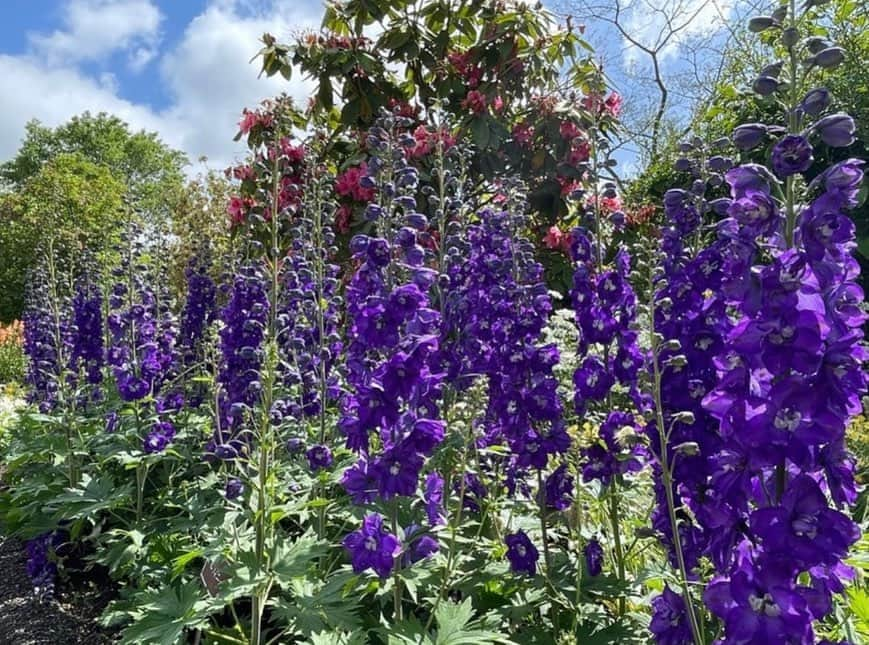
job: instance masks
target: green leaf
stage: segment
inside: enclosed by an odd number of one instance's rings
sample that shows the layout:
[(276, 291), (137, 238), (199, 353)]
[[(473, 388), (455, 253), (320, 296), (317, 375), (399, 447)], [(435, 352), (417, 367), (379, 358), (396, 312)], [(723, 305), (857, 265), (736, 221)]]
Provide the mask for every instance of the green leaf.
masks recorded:
[(485, 150), (489, 144), (490, 136), (490, 130), (487, 116), (483, 116), (481, 117), (475, 117), (471, 122), (470, 127), (475, 145), (481, 150)]
[(141, 608), (143, 616), (124, 631), (121, 644), (131, 644), (148, 643), (152, 645), (173, 645), (180, 641), (185, 629), (205, 627), (208, 623), (208, 615), (215, 607), (200, 599), (200, 587), (197, 581), (193, 580), (179, 587), (164, 589), (149, 595), (151, 602), (145, 602)]
[(441, 602), (434, 614), (439, 630), (439, 639), (461, 630), (467, 625), (471, 618), (473, 613), (473, 609), (470, 598), (466, 598), (461, 604), (457, 604), (450, 602)]
[(273, 561), (272, 570), (279, 584), (289, 581), (294, 578), (304, 576), (308, 569), (322, 556), (328, 552), (328, 543), (317, 538), (314, 534), (309, 532), (299, 538), (294, 542), (279, 542), (276, 546)]

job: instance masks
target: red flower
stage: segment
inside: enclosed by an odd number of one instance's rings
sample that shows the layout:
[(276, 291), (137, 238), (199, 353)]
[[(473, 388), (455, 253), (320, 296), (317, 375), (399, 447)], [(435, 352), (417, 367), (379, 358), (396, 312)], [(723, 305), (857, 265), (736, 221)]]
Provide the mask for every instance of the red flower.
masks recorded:
[(605, 108), (613, 118), (617, 118), (621, 113), (623, 98), (616, 92), (612, 92), (605, 101)]
[(480, 92), (476, 90), (471, 90), (464, 99), (461, 104), (463, 108), (468, 109), (477, 114), (479, 114), (485, 111), (487, 106), (486, 97)]
[(352, 210), (349, 205), (343, 204), (337, 209), (335, 216), (335, 227), (338, 233), (343, 234), (349, 233)]
[(530, 145), (534, 135), (534, 128), (525, 121), (513, 126), (512, 134), (513, 140), (521, 147), (530, 147)]
[(577, 125), (572, 121), (563, 121), (560, 125), (559, 130), (562, 137), (570, 141), (579, 137), (583, 134)]
[(558, 227), (553, 225), (549, 228), (547, 233), (543, 239), (545, 246), (550, 249), (557, 249), (561, 248), (563, 242), (564, 234)]

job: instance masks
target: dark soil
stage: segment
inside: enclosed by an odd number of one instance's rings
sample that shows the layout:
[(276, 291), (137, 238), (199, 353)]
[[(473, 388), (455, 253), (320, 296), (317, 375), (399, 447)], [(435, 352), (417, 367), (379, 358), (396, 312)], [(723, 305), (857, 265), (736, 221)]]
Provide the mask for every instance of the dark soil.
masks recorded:
[(41, 600), (36, 597), (25, 568), (26, 556), (22, 543), (17, 539), (0, 536), (0, 645), (106, 645), (114, 642), (112, 635), (101, 629), (96, 622), (111, 596), (111, 592), (73, 582), (59, 582), (53, 600)]

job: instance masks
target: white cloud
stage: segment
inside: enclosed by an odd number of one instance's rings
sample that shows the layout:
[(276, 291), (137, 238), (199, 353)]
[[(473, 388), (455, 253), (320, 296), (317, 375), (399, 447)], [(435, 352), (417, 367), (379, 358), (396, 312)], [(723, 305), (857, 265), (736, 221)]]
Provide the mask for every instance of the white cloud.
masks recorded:
[(259, 39), (266, 31), (285, 38), (298, 29), (316, 27), (321, 6), (310, 2), (280, 3), (272, 5), (267, 10), (251, 11), (250, 5), (224, 1), (214, 4), (189, 24), (179, 45), (161, 60), (161, 74), (174, 99), (172, 108), (166, 114), (166, 118), (180, 125), (183, 136), (182, 149), (198, 156), (204, 154), (217, 163), (227, 162), (242, 148), (232, 143), (242, 107), (253, 106), (263, 99), (285, 91), (303, 106), (314, 85), (300, 78), (297, 73), (289, 83), (281, 77), (259, 78), (259, 61), (249, 62), (261, 47)]
[[(83, 6), (103, 6), (106, 2), (71, 0), (68, 11), (67, 30), (46, 36), (31, 35), (34, 51), (24, 56), (0, 55), (0, 135), (0, 159), (12, 157), (20, 144), (26, 122), (34, 118), (53, 127), (84, 111), (113, 113), (128, 122), (132, 129), (155, 130), (166, 143), (187, 153), (194, 165), (199, 156), (206, 155), (212, 167), (221, 168), (244, 155), (244, 145), (232, 141), (243, 106), (255, 106), (261, 100), (285, 91), (302, 106), (314, 85), (296, 75), (290, 83), (280, 78), (258, 78), (258, 61), (249, 62), (261, 46), (259, 39), (265, 31), (287, 39), (294, 31), (318, 26), (322, 7), (319, 0), (216, 0), (189, 23), (179, 41), (159, 55), (160, 77), (171, 99), (169, 106), (160, 110), (124, 99), (120, 94), (114, 73), (88, 75), (76, 64), (125, 49), (131, 66), (146, 64), (155, 53), (127, 31), (128, 36), (93, 46), (72, 57), (50, 63), (45, 55), (49, 51), (59, 54), (77, 37), (89, 32), (91, 23), (74, 12)], [(122, 0), (116, 6), (136, 4)]]
[(24, 124), (35, 117), (47, 125), (56, 126), (87, 110), (92, 112), (105, 111), (115, 114), (137, 128), (161, 131), (165, 122), (146, 107), (136, 105), (117, 96), (116, 89), (108, 78), (90, 78), (71, 68), (48, 67), (31, 58), (0, 55), (0, 112), (5, 116), (0, 121), (0, 158), (9, 158), (14, 154), (24, 133)]
[(28, 39), (35, 54), (45, 59), (47, 64), (52, 65), (101, 60), (118, 51), (136, 50), (135, 60), (140, 61), (145, 59), (139, 52), (152, 52), (157, 44), (162, 16), (157, 6), (150, 0), (70, 0), (64, 9), (63, 18), (63, 28), (48, 34), (30, 33)]

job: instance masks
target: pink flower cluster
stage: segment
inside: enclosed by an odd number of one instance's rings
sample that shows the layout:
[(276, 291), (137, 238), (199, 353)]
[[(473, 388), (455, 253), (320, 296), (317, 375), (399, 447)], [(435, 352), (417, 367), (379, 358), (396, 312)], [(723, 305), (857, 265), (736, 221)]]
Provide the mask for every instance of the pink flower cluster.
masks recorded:
[(473, 89), (479, 86), (484, 71), (480, 65), (470, 65), (471, 52), (467, 51), (463, 53), (455, 52), (448, 54), (447, 58), (460, 76), (464, 79), (468, 86)]
[(432, 152), (440, 141), (445, 151), (453, 147), (456, 142), (456, 138), (450, 134), (448, 130), (442, 128), (436, 131), (429, 130), (425, 125), (419, 125), (413, 132), (413, 136), (416, 143), (409, 151), (409, 157), (415, 159), (423, 157)]
[(245, 108), (242, 113), (242, 117), (239, 123), (239, 129), (242, 134), (248, 134), (252, 129), (258, 125), (267, 128), (271, 126), (273, 122), (273, 115), (267, 112), (262, 112), (258, 110), (252, 111)]
[(612, 92), (604, 99), (602, 94), (590, 94), (583, 98), (582, 105), (588, 110), (592, 112), (599, 113), (606, 112), (615, 119), (621, 114), (623, 99), (617, 92)]
[(374, 199), (375, 192), (374, 188), (366, 188), (360, 185), (360, 180), (367, 172), (367, 165), (363, 162), (361, 165), (349, 168), (337, 177), (335, 183), (335, 189), (338, 194), (342, 196), (348, 196), (355, 201), (360, 202), (368, 202)]
[(470, 90), (461, 104), (464, 109), (469, 109), (476, 114), (480, 114), (486, 111), (488, 106), (491, 105), (492, 110), (497, 113), (501, 112), (504, 107), (504, 102), (500, 95), (497, 95), (489, 102), (485, 94), (477, 90)]
[(553, 225), (549, 228), (547, 233), (543, 239), (544, 245), (548, 248), (554, 250), (559, 250), (565, 253), (569, 253), (571, 242), (572, 244), (572, 235), (568, 232), (561, 231), (558, 226)]
[(534, 135), (534, 130), (533, 126), (524, 121), (523, 121), (513, 126), (512, 132), (512, 136), (515, 143), (521, 147), (530, 148)]
[(247, 214), (254, 204), (254, 200), (250, 197), (232, 196), (227, 207), (227, 213), (229, 216), (233, 226), (243, 223)]

